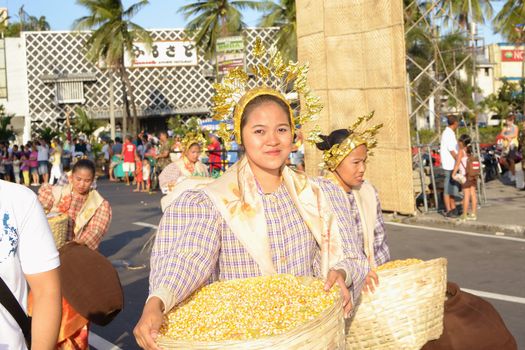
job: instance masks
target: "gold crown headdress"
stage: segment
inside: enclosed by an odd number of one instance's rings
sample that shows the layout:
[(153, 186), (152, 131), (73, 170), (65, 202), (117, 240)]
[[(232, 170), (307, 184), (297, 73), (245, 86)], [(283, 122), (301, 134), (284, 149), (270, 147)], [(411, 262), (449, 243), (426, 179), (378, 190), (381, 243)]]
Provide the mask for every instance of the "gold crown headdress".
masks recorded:
[[(217, 133), (226, 143), (232, 139), (232, 131), (228, 129), (228, 124), (233, 118), (233, 135), (238, 143), (242, 143), (241, 136), (241, 118), (247, 104), (259, 95), (272, 95), (282, 100), (288, 105), (291, 118), (292, 133), (296, 125), (302, 125), (309, 121), (317, 118), (322, 108), (319, 98), (313, 94), (307, 84), (308, 64), (300, 65), (296, 62), (285, 63), (281, 55), (273, 45), (268, 51), (259, 38), (257, 38), (252, 53), (259, 62), (268, 61), (267, 65), (261, 63), (250, 67), (256, 80), (257, 87), (250, 89), (249, 84), (249, 75), (240, 67), (230, 70), (224, 77), (221, 83), (213, 84), (216, 93), (212, 99), (213, 103), (212, 110), (214, 119), (222, 121)], [(299, 105), (299, 99), (304, 103), (299, 113), (295, 115), (292, 106)]]
[(185, 151), (194, 144), (198, 144), (199, 146), (203, 147), (207, 144), (207, 140), (203, 135), (201, 132), (188, 132), (181, 141), (182, 150)]
[[(374, 112), (372, 112), (367, 115), (361, 116), (347, 129), (350, 133), (348, 137), (340, 143), (334, 145), (328, 150), (323, 151), (323, 168), (334, 171), (343, 160), (357, 147), (364, 144), (369, 151), (377, 146), (377, 141), (376, 136), (383, 124), (382, 123), (365, 129), (361, 131), (359, 129), (362, 125), (370, 120), (374, 116)], [(320, 129), (316, 128), (311, 133), (307, 141), (314, 142), (322, 142), (323, 140), (319, 137)], [(373, 155), (373, 152), (369, 152), (369, 155)]]

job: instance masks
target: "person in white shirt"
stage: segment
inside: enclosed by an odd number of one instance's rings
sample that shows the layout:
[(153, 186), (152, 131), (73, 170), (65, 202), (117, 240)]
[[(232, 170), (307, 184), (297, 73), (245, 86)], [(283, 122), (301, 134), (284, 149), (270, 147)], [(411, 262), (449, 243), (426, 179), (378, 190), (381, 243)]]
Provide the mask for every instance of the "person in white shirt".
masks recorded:
[[(0, 180), (0, 276), (11, 291), (23, 309), (27, 312), (28, 283), (32, 293), (32, 323), (31, 327), (32, 343), (32, 349), (43, 349), (48, 350), (55, 349), (61, 318), (61, 301), (60, 282), (58, 268), (60, 264), (59, 257), (45, 214), (35, 194), (29, 189), (21, 185), (15, 184)], [(21, 350), (27, 349), (22, 331), (11, 315), (4, 307), (0, 305), (0, 349)]]
[(444, 194), (443, 198), (446, 211), (444, 216), (451, 217), (456, 217), (460, 215), (456, 207), (455, 200), (459, 193), (459, 185), (451, 176), (452, 171), (454, 168), (458, 150), (458, 144), (455, 133), (459, 125), (457, 117), (453, 115), (449, 115), (447, 118), (447, 127), (442, 133), (440, 145), (440, 153), (443, 171), (445, 176), (444, 183)]
[(62, 155), (63, 151), (62, 149), (60, 140), (57, 138), (54, 142), (54, 146), (51, 151), (51, 155), (50, 160), (52, 166), (51, 169), (49, 183), (52, 185), (62, 177)]
[(49, 154), (49, 147), (44, 139), (40, 139), (37, 145), (38, 155), (38, 174), (42, 176), (42, 179), (43, 183), (47, 183), (49, 179), (49, 170), (48, 166)]

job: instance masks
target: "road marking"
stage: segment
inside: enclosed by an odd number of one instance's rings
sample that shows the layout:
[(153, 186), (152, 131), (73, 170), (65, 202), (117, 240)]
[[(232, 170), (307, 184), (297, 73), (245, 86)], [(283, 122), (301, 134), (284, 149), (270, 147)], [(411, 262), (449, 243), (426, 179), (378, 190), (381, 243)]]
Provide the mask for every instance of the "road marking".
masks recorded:
[(391, 222), (386, 222), (386, 224), (402, 227), (414, 228), (416, 229), (431, 230), (459, 234), (471, 236), (488, 238), (505, 240), (521, 242), (525, 243), (525, 239), (521, 238), (504, 236), (499, 236), (472, 232), (457, 230), (439, 228), (435, 228), (423, 226)]
[(158, 226), (156, 225), (144, 222), (135, 222), (132, 224), (139, 226), (151, 228), (156, 229), (158, 229)]
[(511, 296), (502, 294), (473, 290), (465, 288), (460, 289), (464, 291), (481, 297), (498, 300), (505, 301), (522, 304), (525, 304), (525, 298), (521, 297)]
[(97, 349), (98, 350), (122, 350), (121, 348), (90, 331), (89, 334), (89, 345)]

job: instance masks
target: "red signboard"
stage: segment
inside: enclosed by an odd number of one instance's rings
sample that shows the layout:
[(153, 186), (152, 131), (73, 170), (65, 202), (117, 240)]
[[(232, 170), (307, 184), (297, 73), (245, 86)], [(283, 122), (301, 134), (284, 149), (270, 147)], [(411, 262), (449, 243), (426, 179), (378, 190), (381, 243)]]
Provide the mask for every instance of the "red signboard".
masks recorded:
[(501, 59), (502, 61), (513, 62), (519, 62), (523, 61), (525, 50), (502, 50), (501, 53)]

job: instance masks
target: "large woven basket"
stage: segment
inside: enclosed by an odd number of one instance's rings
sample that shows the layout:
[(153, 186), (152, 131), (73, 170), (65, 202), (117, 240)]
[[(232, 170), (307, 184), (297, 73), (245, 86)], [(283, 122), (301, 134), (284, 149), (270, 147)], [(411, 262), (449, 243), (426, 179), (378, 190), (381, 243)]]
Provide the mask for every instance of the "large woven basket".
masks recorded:
[(65, 214), (61, 214), (57, 215), (48, 215), (47, 219), (53, 235), (57, 249), (66, 243), (67, 236), (68, 222), (68, 216)]
[(257, 350), (261, 349), (284, 350), (293, 350), (304, 349), (319, 350), (317, 349), (329, 350), (344, 349), (345, 345), (344, 322), (342, 306), (342, 299), (338, 298), (336, 302), (314, 319), (297, 328), (286, 333), (274, 336), (242, 341), (193, 342), (172, 340), (165, 337), (160, 337), (157, 342), (160, 347), (164, 349), (219, 350), (220, 349), (242, 350)]
[(444, 305), (446, 294), (446, 259), (440, 258), (416, 264), (378, 272), (379, 284), (374, 293), (363, 293), (355, 314), (353, 318), (347, 321), (346, 349), (385, 349), (400, 350), (420, 349), (429, 340), (437, 339), (443, 331), (443, 321)]

